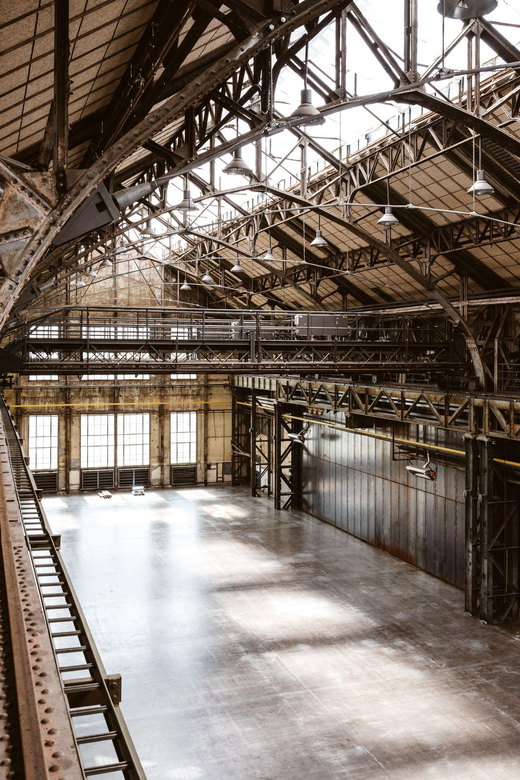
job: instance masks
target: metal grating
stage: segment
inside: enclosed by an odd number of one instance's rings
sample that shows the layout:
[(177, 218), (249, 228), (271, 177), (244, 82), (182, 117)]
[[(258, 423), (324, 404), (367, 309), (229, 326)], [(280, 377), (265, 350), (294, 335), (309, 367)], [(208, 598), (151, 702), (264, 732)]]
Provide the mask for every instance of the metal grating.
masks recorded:
[(38, 472), (33, 472), (33, 475), (36, 486), (39, 489), (44, 493), (58, 493), (58, 475), (57, 471), (40, 471)]
[(150, 478), (149, 469), (140, 467), (141, 468), (126, 468), (118, 469), (118, 487), (123, 488), (130, 488), (137, 485), (147, 487), (150, 485)]
[(89, 470), (81, 472), (81, 490), (102, 490), (113, 489), (115, 486), (115, 475), (113, 469), (104, 469), (100, 470)]
[(171, 466), (171, 486), (197, 485), (197, 469), (196, 465), (176, 466)]

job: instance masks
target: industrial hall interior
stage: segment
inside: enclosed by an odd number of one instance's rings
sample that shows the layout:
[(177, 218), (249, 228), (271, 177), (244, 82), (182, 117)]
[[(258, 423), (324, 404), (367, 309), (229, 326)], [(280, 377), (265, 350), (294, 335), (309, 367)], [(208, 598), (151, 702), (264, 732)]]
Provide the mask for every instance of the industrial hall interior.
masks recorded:
[(516, 0), (6, 0), (0, 3), (0, 780), (518, 780), (520, 776), (520, 3)]

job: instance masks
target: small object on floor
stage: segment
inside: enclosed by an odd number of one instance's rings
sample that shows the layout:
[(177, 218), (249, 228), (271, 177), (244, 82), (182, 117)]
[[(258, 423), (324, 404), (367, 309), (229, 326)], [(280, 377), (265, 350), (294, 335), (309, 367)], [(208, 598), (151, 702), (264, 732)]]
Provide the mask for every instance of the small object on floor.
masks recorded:
[(144, 486), (134, 486), (132, 489), (132, 495), (141, 496), (145, 494), (145, 491)]
[(98, 496), (104, 499), (111, 499), (112, 497), (112, 495), (110, 491), (106, 490), (103, 490), (98, 492)]

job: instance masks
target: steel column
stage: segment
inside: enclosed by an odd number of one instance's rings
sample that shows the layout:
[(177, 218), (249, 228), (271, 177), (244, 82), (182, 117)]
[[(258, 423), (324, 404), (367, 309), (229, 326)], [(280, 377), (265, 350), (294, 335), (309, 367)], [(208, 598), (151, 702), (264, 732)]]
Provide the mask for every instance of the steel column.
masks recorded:
[(250, 479), (250, 436), (251, 418), (249, 407), (245, 405), (245, 394), (234, 390), (232, 397), (232, 437), (231, 442), (232, 484), (236, 486), (249, 484)]
[(250, 480), (251, 494), (254, 498), (258, 496), (257, 483), (257, 425), (256, 402), (256, 391), (253, 389), (251, 396), (251, 414), (250, 419), (251, 423), (250, 428)]
[(301, 409), (279, 403), (275, 404), (274, 460), (274, 504), (276, 510), (289, 509), (300, 509), (302, 505), (302, 462), (303, 444), (295, 439), (301, 428), (301, 421), (290, 417), (292, 412), (301, 417)]
[(274, 409), (274, 506), (277, 511), (282, 508), (281, 504), (282, 498), (282, 481), (281, 477), (282, 461), (282, 447), (283, 425), (283, 418), (282, 420), (283, 409), (282, 405), (277, 403)]
[(480, 457), (480, 493), (478, 498), (480, 505), (480, 527), (479, 556), (480, 584), (479, 617), (489, 623), (493, 623), (493, 570), (492, 561), (489, 555), (489, 542), (491, 534), (491, 503), (493, 499), (493, 474), (491, 461), (492, 457), (491, 453), (492, 447), (487, 436), (478, 436), (478, 442)]
[(68, 72), (69, 56), (69, 0), (55, 0), (54, 5), (54, 167), (58, 192), (63, 193), (67, 188), (66, 171), (68, 159), (68, 145), (69, 123), (68, 109), (69, 93), (69, 76)]
[(465, 504), (465, 610), (473, 615), (478, 615), (478, 584), (479, 566), (477, 545), (478, 541), (478, 464), (478, 445), (475, 437), (471, 435), (465, 435), (466, 469)]

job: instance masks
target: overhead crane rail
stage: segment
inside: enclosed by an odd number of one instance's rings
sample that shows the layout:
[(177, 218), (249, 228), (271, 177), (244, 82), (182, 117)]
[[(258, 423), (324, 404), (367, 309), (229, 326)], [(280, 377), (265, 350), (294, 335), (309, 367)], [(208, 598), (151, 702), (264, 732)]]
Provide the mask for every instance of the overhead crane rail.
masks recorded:
[(260, 377), (252, 375), (234, 377), (234, 385), (236, 389), (252, 390), (271, 399), (271, 403), (288, 404), (320, 414), (326, 412), (344, 413), (348, 417), (372, 417), (388, 422), (426, 425), (455, 431), (472, 436), (488, 436), (493, 438), (520, 441), (520, 398), (516, 395), (495, 395), (475, 392), (434, 390), (415, 386), (408, 387), (378, 384), (372, 385), (340, 380), (336, 382), (324, 380), (310, 381), (281, 377)]
[[(34, 580), (34, 585), (44, 618), (44, 625), (56, 664), (57, 688), (66, 698), (67, 705), (64, 709), (72, 726), (70, 742), (66, 756), (72, 767), (78, 765), (76, 774), (70, 767), (64, 775), (59, 760), (54, 761), (55, 767), (48, 776), (72, 780), (100, 775), (128, 780), (147, 780), (119, 707), (121, 692), (121, 679), (119, 675), (107, 675), (82, 611), (59, 550), (58, 540), (52, 534), (10, 412), (2, 398), (0, 402), (0, 418), (5, 449), (12, 472), (14, 493), (21, 518), (25, 548), (28, 552)], [(55, 707), (44, 710), (50, 715), (40, 720), (43, 731), (51, 721)], [(43, 780), (47, 774), (27, 775), (15, 775), (28, 780)], [(54, 739), (47, 736), (48, 743), (53, 745)]]

